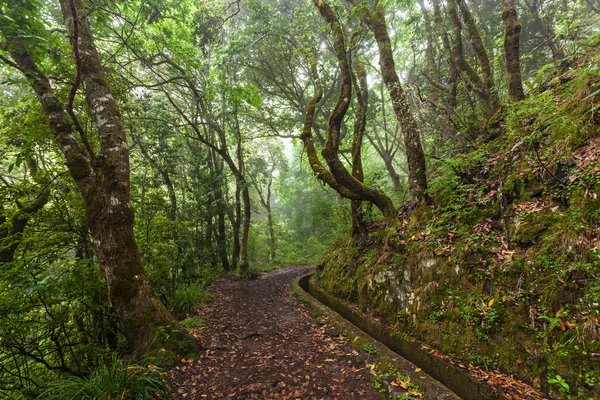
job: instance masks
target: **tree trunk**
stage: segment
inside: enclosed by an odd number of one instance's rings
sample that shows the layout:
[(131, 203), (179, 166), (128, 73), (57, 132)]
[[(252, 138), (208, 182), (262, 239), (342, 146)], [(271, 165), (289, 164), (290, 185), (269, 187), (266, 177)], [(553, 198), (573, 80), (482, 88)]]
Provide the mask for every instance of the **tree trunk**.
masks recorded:
[(465, 0), (456, 0), (459, 8), (461, 12), (462, 18), (465, 23), (472, 46), (479, 61), (483, 77), (483, 81), (488, 97), (489, 95), (490, 106), (493, 113), (498, 107), (499, 101), (493, 78), (491, 66), (488, 54), (483, 42), (480, 32), (467, 4), (466, 4)]
[(312, 53), (309, 57), (312, 77), (315, 87), (315, 93), (309, 101), (307, 105), (304, 117), (304, 122), (303, 129), (299, 137), (302, 141), (307, 154), (309, 164), (315, 176), (333, 189), (338, 193), (345, 198), (356, 200), (361, 200), (360, 196), (354, 193), (344, 186), (339, 183), (331, 172), (321, 163), (313, 141), (312, 132), (314, 121), (316, 106), (318, 102), (322, 99), (323, 92), (317, 68), (316, 58)]
[(433, 81), (441, 85), (442, 79), (436, 64), (436, 54), (434, 45), (433, 32), (434, 32), (430, 15), (424, 4), (424, 0), (418, 0), (419, 7), (422, 12), (425, 25), (427, 42), (426, 55), (428, 75), (432, 77), (432, 82), (430, 82), (432, 101), (436, 104), (442, 96), (443, 92), (439, 85), (435, 85)]
[(96, 156), (80, 146), (62, 105), (56, 96), (47, 78), (38, 68), (24, 46), (12, 32), (2, 32), (9, 42), (8, 49), (14, 61), (30, 82), (43, 108), (56, 141), (65, 157), (69, 171), (82, 195), (85, 207), (86, 222), (91, 232), (99, 264), (107, 283), (110, 299), (130, 349), (138, 354), (166, 349), (168, 355), (187, 355), (198, 350), (198, 344), (172, 317), (150, 286), (133, 234), (133, 224), (134, 216), (129, 197), (129, 154), (119, 110), (108, 86), (99, 57), (95, 47), (84, 8), (80, 0), (61, 0), (61, 6), (66, 25), (72, 40), (75, 58), (83, 83), (85, 99), (94, 119), (100, 144), (100, 154)]
[[(355, 112), (353, 131), (353, 140), (351, 149), (352, 161), (352, 176), (360, 182), (364, 182), (364, 174), (362, 160), (362, 145), (364, 133), (366, 129), (368, 100), (368, 93), (367, 74), (365, 69), (362, 64), (358, 61), (356, 54), (353, 54), (353, 67), (354, 73), (352, 76), (352, 80), (357, 96), (357, 106)], [(364, 214), (361, 201), (351, 200), (352, 224), (351, 233), (353, 237), (358, 238), (365, 233)]]
[(276, 240), (275, 236), (273, 219), (271, 205), (271, 198), (272, 174), (272, 170), (267, 187), (267, 194), (266, 199), (265, 206), (267, 213), (267, 219), (269, 232), (270, 246), (270, 257), (272, 263), (276, 258)]
[(448, 58), (449, 70), (448, 90), (449, 94), (448, 104), (450, 109), (449, 111), (450, 117), (452, 114), (456, 106), (458, 75), (459, 74), (458, 67), (455, 63), (453, 57), (453, 52), (448, 35), (442, 21), (440, 1), (438, 0), (433, 0), (434, 12), (434, 20), (436, 27), (436, 31), (442, 40), (442, 44)]
[(241, 247), (240, 240), (241, 216), (241, 212), (240, 189), (239, 185), (236, 181), (235, 201), (234, 210), (229, 211), (229, 217), (232, 225), (233, 235), (232, 263), (233, 268), (237, 268), (239, 264)]
[(357, 200), (366, 200), (376, 205), (383, 215), (387, 225), (393, 224), (396, 219), (396, 211), (390, 198), (381, 191), (367, 186), (355, 178), (347, 170), (339, 158), (339, 146), (342, 122), (349, 107), (352, 96), (352, 83), (351, 72), (346, 51), (346, 46), (343, 32), (336, 15), (326, 2), (319, 0), (313, 0), (321, 15), (329, 25), (334, 35), (334, 50), (337, 57), (341, 83), (337, 101), (330, 115), (328, 125), (328, 136), (322, 150), (322, 154), (333, 176), (338, 183), (359, 197)]
[(501, 15), (505, 25), (504, 44), (506, 63), (508, 86), (509, 95), (512, 102), (523, 100), (525, 97), (522, 82), (520, 63), (520, 37), (521, 25), (518, 21), (517, 13), (515, 7), (515, 0), (502, 0), (504, 7)]
[(243, 213), (242, 234), (240, 246), (240, 257), (238, 267), (241, 272), (246, 271), (249, 267), (248, 252), (248, 248), (249, 232), (251, 221), (251, 205), (248, 184), (244, 181), (241, 183), (242, 187)]
[(484, 110), (484, 115), (491, 116), (493, 109), (491, 95), (484, 81), (477, 73), (473, 67), (465, 60), (462, 38), (462, 24), (458, 13), (457, 0), (448, 0), (447, 10), (453, 28), (452, 41), (452, 62), (456, 67), (458, 73), (464, 73), (468, 82), (469, 82), (474, 93), (480, 100)]
[(395, 68), (395, 63), (389, 35), (386, 23), (384, 8), (377, 0), (374, 3), (374, 9), (372, 13), (364, 6), (363, 13), (365, 22), (374, 35), (378, 46), (380, 67), (383, 80), (387, 87), (398, 122), (402, 128), (409, 172), (409, 186), (412, 203), (419, 204), (426, 201), (427, 180), (425, 156), (418, 128), (405, 96), (401, 83)]
[(234, 108), (234, 124), (236, 140), (236, 148), (237, 168), (233, 167), (233, 163), (230, 159), (231, 168), (236, 178), (238, 187), (241, 187), (241, 192), (243, 204), (243, 212), (242, 233), (240, 247), (240, 257), (238, 267), (241, 272), (245, 271), (249, 268), (248, 251), (249, 232), (251, 223), (251, 202), (249, 192), (249, 185), (245, 178), (245, 167), (242, 146), (242, 138), (239, 123), (239, 113), (237, 105)]
[(225, 219), (225, 210), (226, 206), (225, 202), (223, 198), (223, 194), (219, 184), (216, 195), (217, 199), (217, 221), (218, 225), (217, 236), (217, 250), (221, 263), (222, 267), (224, 271), (229, 271), (231, 268), (228, 257), (227, 252), (227, 247)]

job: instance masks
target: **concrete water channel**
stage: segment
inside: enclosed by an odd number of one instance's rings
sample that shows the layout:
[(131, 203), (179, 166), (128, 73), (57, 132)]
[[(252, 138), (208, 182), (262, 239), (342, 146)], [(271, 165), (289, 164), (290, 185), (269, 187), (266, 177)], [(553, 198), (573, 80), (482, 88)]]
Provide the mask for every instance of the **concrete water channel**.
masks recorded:
[(319, 288), (311, 279), (312, 274), (301, 277), (292, 284), (295, 293), (336, 323), (340, 324), (351, 339), (355, 341), (365, 342), (377, 350), (378, 355), (393, 363), (397, 371), (410, 378), (411, 382), (418, 385), (423, 395), (423, 399), (444, 399), (489, 400), (502, 398), (487, 384), (478, 380), (473, 376), (444, 359), (437, 357), (419, 343), (398, 335), (380, 322), (366, 316)]

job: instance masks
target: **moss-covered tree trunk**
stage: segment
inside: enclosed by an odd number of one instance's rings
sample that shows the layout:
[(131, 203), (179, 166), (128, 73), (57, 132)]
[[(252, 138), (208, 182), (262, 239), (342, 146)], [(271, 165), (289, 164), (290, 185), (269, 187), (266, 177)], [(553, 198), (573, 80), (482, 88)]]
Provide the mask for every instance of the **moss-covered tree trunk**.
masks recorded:
[[(339, 146), (341, 138), (341, 126), (350, 104), (352, 97), (352, 74), (346, 48), (344, 35), (336, 15), (326, 2), (321, 0), (313, 0), (315, 5), (323, 18), (329, 25), (333, 33), (333, 45), (340, 71), (340, 87), (336, 103), (330, 115), (328, 123), (328, 136), (322, 150), (322, 154), (328, 166), (334, 181), (352, 194), (355, 200), (363, 200), (371, 202), (381, 211), (387, 224), (392, 225), (396, 219), (396, 211), (390, 198), (380, 190), (369, 187), (353, 176), (345, 167), (339, 157)], [(305, 129), (307, 128), (305, 119)], [(308, 126), (309, 131), (312, 126)]]
[(455, 67), (458, 74), (464, 74), (464, 76), (469, 83), (471, 88), (482, 104), (484, 116), (491, 116), (493, 111), (493, 101), (487, 85), (471, 65), (465, 58), (462, 37), (462, 23), (458, 11), (457, 0), (448, 0), (447, 5), (447, 11), (452, 27), (452, 63)]
[(459, 70), (453, 59), (453, 55), (452, 46), (450, 42), (450, 39), (443, 24), (440, 1), (438, 0), (433, 0), (434, 16), (435, 30), (439, 37), (441, 37), (442, 45), (447, 57), (449, 69), (448, 88), (448, 96), (449, 115), (453, 113), (456, 106), (457, 98), (457, 87)]
[(312, 97), (308, 102), (304, 116), (304, 122), (303, 129), (299, 137), (302, 141), (307, 155), (309, 164), (315, 176), (336, 191), (343, 197), (353, 200), (361, 200), (360, 196), (354, 193), (338, 182), (332, 173), (321, 162), (316, 149), (313, 139), (312, 132), (314, 124), (316, 106), (322, 98), (323, 92), (317, 68), (317, 61), (315, 55), (310, 55), (309, 59), (313, 81), (315, 88), (315, 92)]
[[(216, 206), (215, 210), (217, 221), (217, 230), (216, 234), (217, 248), (217, 253), (221, 262), (221, 265), (224, 271), (229, 271), (231, 268), (228, 257), (227, 248), (226, 223), (225, 219), (227, 206), (222, 187), (223, 164), (216, 152), (212, 149), (209, 148), (208, 155), (208, 165), (210, 170), (214, 173), (217, 178), (214, 193), (214, 199)], [(213, 230), (210, 226), (207, 231)], [(206, 243), (210, 244), (211, 243), (208, 239)], [(212, 219), (211, 214), (208, 219)]]
[(249, 191), (249, 184), (245, 178), (245, 166), (242, 147), (242, 137), (239, 122), (239, 114), (237, 104), (234, 108), (234, 122), (236, 142), (236, 148), (237, 168), (232, 169), (236, 177), (237, 183), (241, 189), (243, 208), (242, 233), (240, 247), (240, 257), (238, 267), (241, 272), (246, 271), (249, 267), (248, 251), (249, 233), (251, 222), (251, 201)]
[[(361, 182), (364, 182), (364, 174), (362, 160), (362, 144), (367, 122), (368, 93), (367, 74), (365, 69), (362, 64), (358, 61), (356, 54), (354, 54), (352, 63), (354, 73), (352, 76), (352, 82), (355, 88), (357, 95), (357, 106), (355, 112), (353, 131), (353, 138), (351, 150), (352, 162), (352, 176)], [(351, 233), (353, 237), (359, 237), (365, 233), (364, 218), (364, 214), (361, 201), (353, 200), (351, 202), (352, 222)]]
[(376, 0), (373, 4), (373, 11), (363, 5), (363, 19), (374, 35), (378, 47), (380, 67), (383, 80), (387, 87), (396, 117), (404, 135), (404, 143), (408, 164), (409, 186), (412, 202), (418, 205), (426, 200), (427, 180), (425, 155), (418, 127), (411, 111), (395, 67), (395, 63), (390, 39), (385, 17), (385, 11), (382, 4)]
[(523, 89), (520, 64), (520, 39), (521, 25), (518, 20), (515, 4), (515, 0), (503, 0), (503, 4), (504, 8), (502, 12), (502, 19), (505, 25), (504, 41), (508, 86), (508, 90), (511, 101), (519, 101), (525, 99), (525, 94)]
[(265, 202), (265, 207), (267, 214), (267, 219), (269, 235), (270, 256), (270, 260), (273, 261), (276, 259), (276, 252), (277, 246), (273, 218), (272, 208), (271, 204), (272, 192), (272, 184), (273, 178), (271, 173), (267, 186), (267, 192)]
[(247, 183), (244, 179), (242, 182), (243, 187), (242, 191), (243, 209), (242, 236), (241, 240), (240, 253), (240, 258), (239, 262), (238, 267), (242, 272), (247, 270), (249, 267), (248, 251), (249, 233), (251, 222), (251, 204), (249, 192), (249, 188)]
[(85, 207), (86, 223), (90, 229), (100, 267), (107, 283), (110, 299), (130, 349), (140, 354), (152, 350), (166, 349), (170, 355), (186, 355), (197, 350), (197, 342), (175, 321), (150, 286), (147, 275), (143, 267), (133, 232), (134, 213), (130, 203), (129, 154), (119, 110), (109, 88), (87, 19), (87, 14), (80, 0), (61, 0), (61, 7), (74, 52), (78, 75), (83, 83), (85, 99), (94, 120), (100, 148), (99, 154), (94, 154), (89, 147), (80, 145), (62, 104), (58, 99), (46, 76), (40, 71), (27, 49), (13, 32), (2, 31), (8, 42), (8, 50), (16, 65), (28, 79), (42, 106), (55, 139), (65, 158), (69, 171), (82, 195)]
[(436, 105), (441, 98), (444, 91), (448, 91), (448, 87), (442, 84), (442, 79), (436, 61), (436, 53), (434, 43), (434, 30), (432, 24), (432, 19), (430, 14), (424, 3), (424, 0), (418, 0), (419, 7), (423, 15), (423, 19), (425, 26), (427, 43), (426, 54), (426, 73), (423, 74), (429, 80), (431, 91), (431, 99)]

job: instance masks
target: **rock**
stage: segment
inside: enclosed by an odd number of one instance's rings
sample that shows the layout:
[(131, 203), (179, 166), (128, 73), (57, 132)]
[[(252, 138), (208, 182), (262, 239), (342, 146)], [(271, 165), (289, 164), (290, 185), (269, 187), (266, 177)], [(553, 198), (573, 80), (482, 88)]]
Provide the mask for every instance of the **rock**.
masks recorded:
[(540, 212), (538, 213), (532, 213), (520, 218), (515, 225), (513, 234), (511, 240), (513, 242), (522, 245), (527, 245), (534, 241), (540, 234), (548, 228), (549, 222), (549, 217), (548, 212)]
[(532, 198), (540, 197), (542, 196), (544, 192), (544, 188), (542, 187), (537, 187), (539, 188), (535, 188), (529, 192), (529, 197)]

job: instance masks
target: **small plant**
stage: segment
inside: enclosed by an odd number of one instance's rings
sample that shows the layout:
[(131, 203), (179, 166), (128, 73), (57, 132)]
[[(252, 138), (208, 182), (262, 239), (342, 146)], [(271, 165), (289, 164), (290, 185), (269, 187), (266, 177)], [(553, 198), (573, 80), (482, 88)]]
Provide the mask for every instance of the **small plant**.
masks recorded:
[(253, 280), (258, 278), (261, 274), (261, 273), (260, 269), (255, 266), (251, 266), (244, 270), (240, 270), (239, 273), (240, 278), (247, 280)]
[(180, 324), (186, 328), (202, 328), (206, 326), (207, 322), (206, 320), (198, 316), (192, 316), (181, 321)]
[(63, 380), (52, 382), (44, 393), (38, 398), (46, 400), (63, 400), (67, 399), (90, 400), (100, 399), (107, 400), (153, 399), (156, 394), (167, 394), (168, 389), (165, 383), (166, 374), (156, 367), (143, 367), (139, 365), (124, 362), (113, 353), (110, 362), (103, 362), (88, 377), (73, 377)]
[(169, 308), (172, 312), (174, 314), (181, 317), (192, 312), (194, 308), (202, 304), (212, 301), (212, 295), (205, 290), (202, 284), (193, 283), (180, 286), (169, 300)]
[(371, 369), (371, 374), (373, 377), (373, 387), (381, 393), (385, 393), (386, 389), (384, 383), (387, 379), (391, 377), (395, 378), (393, 385), (406, 390), (406, 393), (397, 394), (392, 396), (390, 393), (389, 398), (393, 400), (407, 400), (419, 398), (422, 398), (423, 395), (419, 386), (410, 382), (410, 378), (400, 373), (392, 363), (387, 363), (384, 368), (375, 364), (367, 366)]
[(312, 310), (312, 314), (311, 312), (313, 318), (318, 318), (322, 316), (323, 316), (324, 312), (322, 309), (316, 308)]
[(365, 352), (369, 355), (374, 355), (378, 352), (377, 351), (371, 344), (364, 344), (362, 347)]
[(553, 378), (549, 378), (548, 381), (549, 384), (557, 386), (560, 394), (563, 395), (568, 395), (570, 390), (570, 387), (568, 383), (559, 375), (555, 375)]
[(310, 301), (309, 303), (308, 299), (301, 295), (297, 296), (297, 298), (300, 303), (304, 305), (310, 305)]

